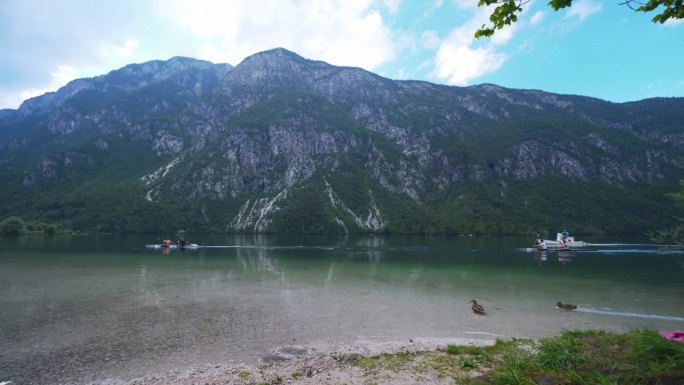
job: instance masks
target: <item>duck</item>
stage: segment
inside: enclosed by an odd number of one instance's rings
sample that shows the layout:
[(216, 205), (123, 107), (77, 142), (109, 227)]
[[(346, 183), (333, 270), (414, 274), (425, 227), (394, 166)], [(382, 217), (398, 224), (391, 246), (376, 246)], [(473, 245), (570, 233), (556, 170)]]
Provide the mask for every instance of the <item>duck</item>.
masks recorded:
[(558, 301), (556, 305), (557, 308), (564, 310), (574, 310), (578, 308), (578, 305), (570, 304), (563, 304), (562, 302)]
[(476, 300), (472, 299), (472, 300), (468, 302), (473, 304), (472, 305), (471, 308), (474, 313), (479, 314), (485, 314), (485, 312), (484, 307), (476, 302)]

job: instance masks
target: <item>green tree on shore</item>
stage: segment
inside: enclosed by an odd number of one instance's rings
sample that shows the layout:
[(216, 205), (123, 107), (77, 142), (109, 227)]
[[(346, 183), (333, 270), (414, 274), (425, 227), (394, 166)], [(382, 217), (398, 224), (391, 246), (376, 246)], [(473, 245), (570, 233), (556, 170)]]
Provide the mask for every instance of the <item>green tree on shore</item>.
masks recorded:
[(28, 232), (26, 225), (22, 219), (15, 216), (11, 216), (0, 222), (0, 235), (9, 235), (14, 236), (27, 234)]
[[(680, 245), (684, 245), (684, 217), (679, 217), (678, 220), (679, 224), (673, 227), (658, 231), (657, 233), (651, 235), (651, 238), (655, 241), (661, 243), (672, 242)], [(683, 189), (678, 192), (669, 194), (670, 197), (675, 200), (676, 204), (680, 207), (684, 208), (684, 180), (680, 180), (680, 185)]]
[(58, 234), (73, 234), (72, 230), (60, 224), (46, 223), (34, 220), (26, 222), (21, 218), (17, 216), (10, 216), (0, 222), (0, 235), (15, 236), (29, 234), (42, 234), (50, 236)]
[[(669, 230), (669, 238), (673, 241), (679, 244), (684, 244), (684, 217), (680, 218), (677, 218), (679, 222), (679, 225)], [(683, 188), (679, 192), (673, 193), (670, 196), (674, 199), (678, 206), (684, 208), (684, 180), (680, 180), (680, 186)]]

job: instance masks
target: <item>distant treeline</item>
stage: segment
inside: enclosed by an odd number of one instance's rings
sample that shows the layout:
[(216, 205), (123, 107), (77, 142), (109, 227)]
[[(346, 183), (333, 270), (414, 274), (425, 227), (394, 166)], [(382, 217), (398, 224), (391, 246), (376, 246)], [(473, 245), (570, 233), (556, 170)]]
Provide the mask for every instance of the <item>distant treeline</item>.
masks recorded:
[(30, 234), (43, 234), (47, 235), (66, 234), (73, 234), (72, 230), (64, 227), (62, 225), (45, 223), (37, 221), (33, 221), (25, 222), (22, 218), (15, 216), (10, 216), (0, 222), (0, 235), (7, 235), (14, 236)]

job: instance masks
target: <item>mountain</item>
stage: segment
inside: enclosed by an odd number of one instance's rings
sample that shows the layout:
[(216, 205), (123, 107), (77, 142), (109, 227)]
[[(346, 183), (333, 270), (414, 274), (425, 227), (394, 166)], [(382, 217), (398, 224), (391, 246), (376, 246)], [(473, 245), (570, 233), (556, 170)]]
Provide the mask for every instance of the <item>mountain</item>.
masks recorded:
[(72, 81), (60, 90), (25, 101), (17, 110), (0, 110), (0, 218), (11, 215), (64, 224), (80, 230), (123, 231), (305, 232), (316, 233), (378, 232), (403, 233), (530, 233), (567, 227), (577, 232), (637, 234), (669, 225), (680, 212), (667, 196), (684, 176), (684, 98), (658, 98), (618, 104), (587, 97), (505, 88), (489, 84), (467, 87), (453, 87), (418, 81), (394, 81), (357, 68), (341, 67), (306, 59), (281, 48), (252, 55), (234, 67), (181, 57), (130, 65), (98, 77)]

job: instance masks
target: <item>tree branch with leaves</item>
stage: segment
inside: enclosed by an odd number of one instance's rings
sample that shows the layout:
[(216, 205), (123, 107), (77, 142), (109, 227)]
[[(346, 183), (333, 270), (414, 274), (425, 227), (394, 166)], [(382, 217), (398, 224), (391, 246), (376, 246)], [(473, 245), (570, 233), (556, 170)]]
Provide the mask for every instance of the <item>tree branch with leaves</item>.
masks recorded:
[[(523, 10), (523, 6), (529, 3), (532, 0), (479, 0), (478, 7), (496, 5), (490, 16), (491, 26), (481, 25), (483, 26), (474, 33), (476, 38), (493, 36), (496, 30), (499, 30), (518, 21), (518, 16)], [(652, 18), (652, 22), (661, 24), (671, 19), (680, 19), (684, 18), (684, 0), (650, 0), (646, 1), (630, 0), (624, 0), (617, 5), (624, 5), (637, 12), (651, 12), (657, 9), (662, 10)], [(572, 6), (573, 0), (550, 0), (548, 5), (556, 11)]]

